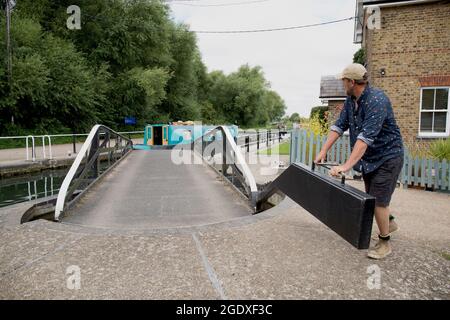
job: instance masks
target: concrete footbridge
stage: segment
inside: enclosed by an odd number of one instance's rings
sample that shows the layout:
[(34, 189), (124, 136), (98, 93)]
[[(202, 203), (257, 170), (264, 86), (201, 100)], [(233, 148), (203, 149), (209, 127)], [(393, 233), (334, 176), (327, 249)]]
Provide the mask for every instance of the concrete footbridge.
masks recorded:
[(95, 187), (61, 220), (65, 223), (70, 223), (101, 227), (143, 229), (179, 227), (216, 223), (248, 215), (253, 213), (248, 203), (229, 186), (219, 179), (215, 172), (201, 164), (185, 165), (175, 165), (171, 159), (172, 150), (145, 151), (137, 149), (128, 156), (99, 184)]
[[(134, 229), (175, 228), (216, 223), (255, 213), (257, 185), (235, 142), (235, 135), (228, 127), (204, 128), (177, 126), (173, 132), (169, 132), (169, 128), (156, 126), (145, 130), (144, 144), (133, 146), (130, 140), (103, 126), (95, 126), (63, 183), (56, 202), (54, 220), (69, 224), (86, 225), (104, 228)], [(101, 170), (100, 158), (105, 155), (108, 163), (105, 169)], [(205, 152), (209, 152), (208, 156), (209, 162), (204, 161)]]
[(47, 202), (28, 211), (23, 221), (34, 219), (47, 210), (53, 220), (73, 225), (124, 230), (144, 230), (191, 227), (215, 224), (259, 213), (274, 205), (273, 197), (286, 195), (299, 204), (358, 249), (368, 249), (373, 218), (374, 198), (346, 184), (344, 175), (341, 183), (319, 173), (314, 168), (308, 168), (299, 164), (293, 164), (274, 180), (267, 184), (258, 186), (255, 179), (237, 142), (238, 131), (236, 126), (157, 125), (145, 127), (143, 145), (133, 145), (131, 140), (102, 125), (96, 125), (92, 129), (63, 182), (54, 206)]

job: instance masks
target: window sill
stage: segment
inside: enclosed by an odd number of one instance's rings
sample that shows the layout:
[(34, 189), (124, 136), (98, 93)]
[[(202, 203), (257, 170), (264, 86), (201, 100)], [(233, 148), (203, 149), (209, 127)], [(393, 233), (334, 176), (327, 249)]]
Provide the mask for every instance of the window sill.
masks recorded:
[(420, 134), (416, 137), (419, 139), (436, 139), (449, 138), (450, 136), (449, 134), (444, 133), (442, 134)]

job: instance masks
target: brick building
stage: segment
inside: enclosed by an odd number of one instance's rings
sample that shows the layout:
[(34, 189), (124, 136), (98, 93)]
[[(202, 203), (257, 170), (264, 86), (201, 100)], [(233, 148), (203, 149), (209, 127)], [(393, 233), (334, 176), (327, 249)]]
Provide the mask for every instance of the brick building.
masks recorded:
[[(417, 0), (407, 1), (389, 1), (357, 0), (355, 31), (355, 43), (361, 43), (366, 53), (366, 66), (368, 70), (371, 84), (384, 90), (390, 98), (402, 133), (406, 141), (429, 141), (433, 139), (450, 136), (450, 99), (449, 95), (450, 81), (450, 1)], [(374, 28), (373, 19), (377, 14), (373, 6), (379, 7), (380, 29)]]
[(335, 76), (321, 76), (320, 91), (320, 95), (319, 97), (322, 101), (322, 103), (328, 106), (328, 122), (330, 126), (334, 123), (338, 116), (341, 109), (338, 107), (342, 106), (346, 98), (346, 94), (343, 85), (342, 81)]

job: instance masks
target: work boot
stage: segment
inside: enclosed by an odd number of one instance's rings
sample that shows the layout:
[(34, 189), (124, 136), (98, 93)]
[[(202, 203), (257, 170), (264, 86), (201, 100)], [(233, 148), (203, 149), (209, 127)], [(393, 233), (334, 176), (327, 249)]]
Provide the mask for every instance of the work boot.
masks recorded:
[(378, 259), (376, 260), (382, 259), (389, 255), (392, 251), (390, 243), (390, 236), (383, 236), (379, 235), (379, 240), (378, 242), (373, 249), (370, 249), (368, 253), (368, 257), (374, 259)]

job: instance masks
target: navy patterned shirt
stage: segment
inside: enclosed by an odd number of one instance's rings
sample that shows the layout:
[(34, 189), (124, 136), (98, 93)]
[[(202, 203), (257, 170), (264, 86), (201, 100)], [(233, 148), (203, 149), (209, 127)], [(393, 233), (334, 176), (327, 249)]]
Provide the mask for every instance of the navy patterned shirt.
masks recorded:
[(330, 129), (342, 135), (348, 128), (350, 132), (350, 142), (352, 151), (357, 140), (359, 139), (366, 143), (368, 147), (362, 158), (354, 167), (355, 170), (364, 174), (372, 172), (382, 165), (387, 160), (395, 157), (402, 156), (404, 152), (402, 139), (399, 127), (397, 126), (390, 100), (382, 90), (370, 87), (368, 83), (365, 89), (357, 101), (355, 101), (355, 97), (347, 97), (343, 109), (340, 114), (339, 118)]

